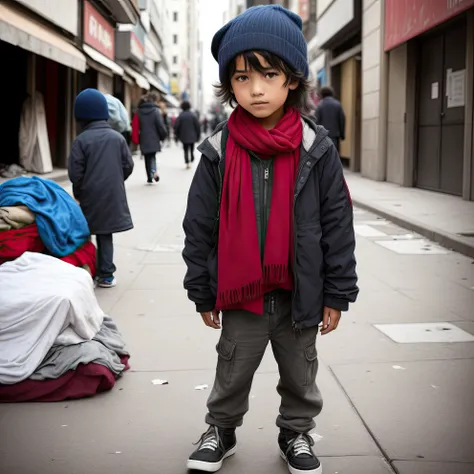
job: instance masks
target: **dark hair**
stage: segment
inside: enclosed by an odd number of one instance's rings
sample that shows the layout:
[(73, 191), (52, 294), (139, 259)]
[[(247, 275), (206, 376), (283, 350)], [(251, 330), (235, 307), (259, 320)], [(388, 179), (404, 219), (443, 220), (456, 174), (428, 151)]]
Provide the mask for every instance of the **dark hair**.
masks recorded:
[(333, 97), (334, 95), (334, 91), (331, 87), (327, 86), (321, 87), (320, 94), (322, 98)]
[(191, 105), (189, 101), (183, 101), (181, 105), (181, 109), (184, 111), (190, 110), (191, 109)]
[[(298, 87), (294, 90), (289, 91), (288, 97), (285, 105), (293, 107), (303, 112), (309, 112), (313, 107), (310, 95), (311, 88), (310, 83), (304, 76), (303, 72), (293, 70), (285, 61), (275, 54), (265, 51), (256, 50), (244, 52), (235, 57), (228, 67), (223, 82), (214, 86), (216, 90), (216, 95), (224, 105), (229, 104), (232, 108), (237, 105), (236, 99), (232, 92), (231, 80), (236, 70), (236, 60), (240, 55), (244, 58), (246, 71), (250, 68), (260, 73), (264, 73), (271, 69), (276, 69), (285, 74), (286, 78), (285, 87), (294, 82), (299, 82)], [(268, 68), (262, 66), (256, 54), (261, 55), (270, 66)]]

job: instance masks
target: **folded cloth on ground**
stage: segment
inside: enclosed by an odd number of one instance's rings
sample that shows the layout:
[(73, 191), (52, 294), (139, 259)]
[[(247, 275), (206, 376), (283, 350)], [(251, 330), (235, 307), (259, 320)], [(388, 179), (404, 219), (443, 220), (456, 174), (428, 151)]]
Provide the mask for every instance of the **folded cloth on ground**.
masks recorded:
[(5, 262), (15, 260), (26, 252), (43, 252), (45, 247), (39, 235), (36, 223), (32, 224), (20, 229), (14, 229), (0, 232), (0, 265)]
[[(0, 233), (0, 265), (5, 262), (15, 260), (26, 252), (44, 253), (46, 249), (39, 235), (36, 224), (32, 224), (19, 229), (14, 229)], [(90, 240), (77, 249), (71, 254), (59, 259), (77, 267), (83, 267), (87, 265), (90, 271), (91, 276), (95, 278), (96, 272), (96, 248)]]
[[(44, 380), (42, 381), (29, 379), (13, 385), (0, 385), (0, 402), (56, 402), (71, 399), (77, 399), (94, 396), (96, 394), (110, 390), (115, 386), (116, 378), (110, 370), (99, 364), (92, 363), (85, 365), (79, 365), (76, 370), (72, 370), (66, 373), (57, 379)], [(128, 356), (123, 356), (121, 362), (125, 366), (125, 370), (128, 370)]]
[(25, 206), (9, 206), (5, 207), (0, 207), (0, 229), (1, 231), (4, 225), (8, 227), (2, 230), (19, 229), (35, 222), (35, 215)]
[(96, 299), (92, 280), (87, 272), (53, 257), (37, 253), (27, 252), (13, 262), (7, 262), (0, 266), (1, 289), (0, 294), (0, 383), (13, 384), (29, 378), (34, 372), (54, 344), (63, 345), (76, 344), (90, 340), (99, 332), (104, 315)]
[(79, 248), (72, 254), (61, 258), (61, 260), (77, 267), (83, 267), (87, 265), (93, 278), (96, 276), (96, 248), (93, 243), (89, 241)]
[(125, 343), (114, 321), (110, 318), (105, 316), (100, 330), (93, 340), (74, 345), (64, 346), (55, 345), (50, 350), (43, 361), (29, 379), (34, 380), (57, 379), (70, 370), (74, 370), (81, 364), (95, 363), (108, 368), (114, 375), (118, 376), (125, 370), (125, 366), (121, 361), (121, 357), (129, 355), (125, 348)]
[(57, 183), (34, 176), (30, 178), (22, 177), (12, 179), (0, 185), (0, 207), (24, 205), (35, 214), (40, 237), (50, 254), (61, 258), (72, 253), (89, 239), (90, 234), (87, 222), (79, 206), (71, 196)]

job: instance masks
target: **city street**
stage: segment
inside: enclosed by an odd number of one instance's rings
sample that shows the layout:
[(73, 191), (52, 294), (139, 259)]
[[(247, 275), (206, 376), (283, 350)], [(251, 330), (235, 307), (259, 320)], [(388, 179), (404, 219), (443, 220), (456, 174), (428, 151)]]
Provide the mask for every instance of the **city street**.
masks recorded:
[[(321, 457), (324, 474), (473, 474), (474, 468), (474, 262), (469, 258), (433, 244), (369, 212), (355, 209), (360, 298), (345, 316), (336, 332), (318, 339), (320, 362), (318, 381), (325, 403), (314, 433), (316, 454)], [(181, 149), (174, 144), (160, 155), (161, 182), (147, 187), (143, 160), (136, 156), (134, 173), (126, 184), (135, 230), (115, 236), (115, 245), (118, 286), (113, 289), (97, 289), (98, 298), (106, 314), (115, 319), (129, 346), (131, 368), (110, 392), (91, 399), (48, 404), (0, 404), (0, 474), (185, 474), (185, 462), (205, 428), (206, 400), (213, 382), (216, 359), (215, 345), (220, 333), (204, 326), (182, 287), (185, 267), (180, 254), (184, 237), (181, 224), (193, 171), (185, 169)], [(249, 411), (243, 427), (238, 430), (238, 453), (227, 461), (221, 473), (230, 474), (285, 474), (288, 469), (278, 455), (276, 417), (278, 411), (277, 368), (269, 349), (254, 381)], [(168, 381), (166, 385), (155, 384), (157, 379)]]

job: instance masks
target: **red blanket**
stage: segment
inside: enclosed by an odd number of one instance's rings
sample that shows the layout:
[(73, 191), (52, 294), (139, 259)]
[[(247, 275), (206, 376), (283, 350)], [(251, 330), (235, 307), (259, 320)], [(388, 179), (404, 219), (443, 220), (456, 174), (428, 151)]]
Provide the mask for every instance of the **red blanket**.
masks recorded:
[[(46, 249), (39, 235), (36, 224), (32, 224), (20, 229), (0, 232), (0, 264), (14, 260), (19, 257), (24, 253), (28, 251), (41, 253), (45, 251)], [(77, 267), (88, 265), (93, 277), (95, 277), (96, 271), (96, 249), (93, 243), (89, 241), (79, 248), (72, 254), (60, 259)]]
[(96, 274), (96, 249), (93, 243), (89, 241), (84, 244), (83, 246), (78, 249), (72, 254), (68, 256), (60, 258), (64, 261), (73, 265), (77, 267), (82, 267), (87, 264), (89, 268), (93, 278)]
[(46, 249), (39, 235), (36, 224), (32, 224), (20, 229), (0, 232), (0, 264), (14, 260), (19, 257), (25, 252), (42, 252)]
[[(98, 364), (91, 363), (85, 365), (81, 364), (74, 370), (69, 371), (57, 379), (44, 380), (40, 381), (28, 379), (19, 383), (11, 385), (4, 385), (0, 384), (0, 402), (54, 402), (91, 397), (102, 392), (109, 391), (114, 387), (116, 380), (115, 376), (110, 370), (103, 366)], [(125, 370), (129, 369), (128, 361), (129, 357), (124, 355), (120, 361), (126, 366)]]

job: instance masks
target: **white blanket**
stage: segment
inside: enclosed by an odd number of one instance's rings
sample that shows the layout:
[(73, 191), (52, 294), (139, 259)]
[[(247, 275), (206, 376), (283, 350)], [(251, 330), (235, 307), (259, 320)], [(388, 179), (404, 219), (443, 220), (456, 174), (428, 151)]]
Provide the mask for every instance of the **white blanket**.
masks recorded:
[(0, 384), (13, 384), (29, 378), (37, 368), (53, 345), (66, 345), (75, 344), (90, 340), (99, 332), (104, 315), (97, 301), (90, 275), (83, 269), (77, 268), (56, 258), (37, 253), (28, 252), (16, 260), (0, 265)]

